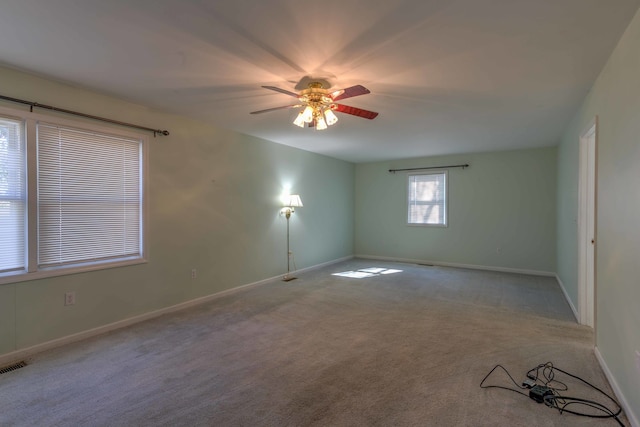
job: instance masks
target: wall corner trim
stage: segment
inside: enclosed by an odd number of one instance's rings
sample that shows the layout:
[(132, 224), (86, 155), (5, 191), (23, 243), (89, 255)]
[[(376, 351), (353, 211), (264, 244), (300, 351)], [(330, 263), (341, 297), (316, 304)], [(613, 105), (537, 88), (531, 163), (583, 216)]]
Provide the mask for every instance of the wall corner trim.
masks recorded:
[(558, 275), (556, 273), (555, 277), (563, 293), (566, 300), (570, 307), (577, 322), (580, 323), (578, 312), (575, 306), (570, 298), (568, 293), (564, 284)]
[(633, 409), (628, 402), (613, 375), (608, 367), (597, 346), (594, 349), (595, 356), (604, 372), (606, 377), (610, 384), (617, 398), (623, 409), (626, 416), (630, 422), (632, 427), (640, 427), (640, 422), (637, 414), (635, 414)]

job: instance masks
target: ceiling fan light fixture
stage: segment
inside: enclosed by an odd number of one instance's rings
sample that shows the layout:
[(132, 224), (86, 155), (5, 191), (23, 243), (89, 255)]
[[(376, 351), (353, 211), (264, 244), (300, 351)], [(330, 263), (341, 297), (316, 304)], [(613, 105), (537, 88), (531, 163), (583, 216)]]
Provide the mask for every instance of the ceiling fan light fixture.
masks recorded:
[(326, 123), (324, 118), (322, 115), (318, 115), (316, 119), (316, 129), (318, 130), (322, 130), (327, 129), (327, 123)]
[(294, 125), (304, 128), (306, 122), (304, 119), (303, 112), (301, 111), (296, 117), (294, 121), (293, 122)]
[(330, 108), (329, 108), (325, 110), (324, 114), (326, 122), (327, 125), (330, 126), (338, 122), (338, 118), (333, 112)]
[(312, 122), (314, 114), (314, 109), (309, 105), (307, 105), (305, 109), (301, 112), (302, 120), (307, 123), (308, 123)]

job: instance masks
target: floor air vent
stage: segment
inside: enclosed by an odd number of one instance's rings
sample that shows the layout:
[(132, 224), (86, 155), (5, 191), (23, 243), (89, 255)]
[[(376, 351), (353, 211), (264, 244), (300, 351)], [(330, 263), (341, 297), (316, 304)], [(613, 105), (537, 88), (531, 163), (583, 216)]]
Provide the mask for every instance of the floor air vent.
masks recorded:
[(11, 365), (0, 368), (0, 375), (3, 374), (22, 368), (26, 366), (27, 366), (26, 362), (22, 361)]

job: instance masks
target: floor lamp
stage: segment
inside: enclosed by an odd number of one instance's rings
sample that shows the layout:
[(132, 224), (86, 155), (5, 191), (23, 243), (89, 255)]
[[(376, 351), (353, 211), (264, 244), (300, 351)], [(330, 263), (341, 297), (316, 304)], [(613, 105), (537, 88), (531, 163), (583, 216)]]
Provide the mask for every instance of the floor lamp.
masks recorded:
[(285, 215), (287, 223), (287, 274), (283, 277), (283, 281), (291, 281), (297, 278), (290, 275), (290, 261), (292, 253), (290, 250), (289, 227), (289, 221), (292, 213), (294, 213), (296, 207), (302, 207), (303, 205), (301, 199), (299, 195), (289, 195), (285, 200), (284, 207), (280, 210), (281, 215)]

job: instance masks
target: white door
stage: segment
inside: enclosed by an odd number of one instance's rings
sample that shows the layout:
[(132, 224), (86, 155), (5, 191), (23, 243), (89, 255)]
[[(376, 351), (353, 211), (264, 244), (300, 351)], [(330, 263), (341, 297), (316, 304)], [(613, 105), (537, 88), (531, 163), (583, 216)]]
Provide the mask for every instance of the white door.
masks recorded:
[(595, 276), (596, 214), (596, 153), (597, 119), (594, 120), (580, 138), (579, 187), (579, 212), (578, 225), (579, 247), (578, 272), (579, 323), (593, 327), (595, 323), (595, 295), (596, 291)]

